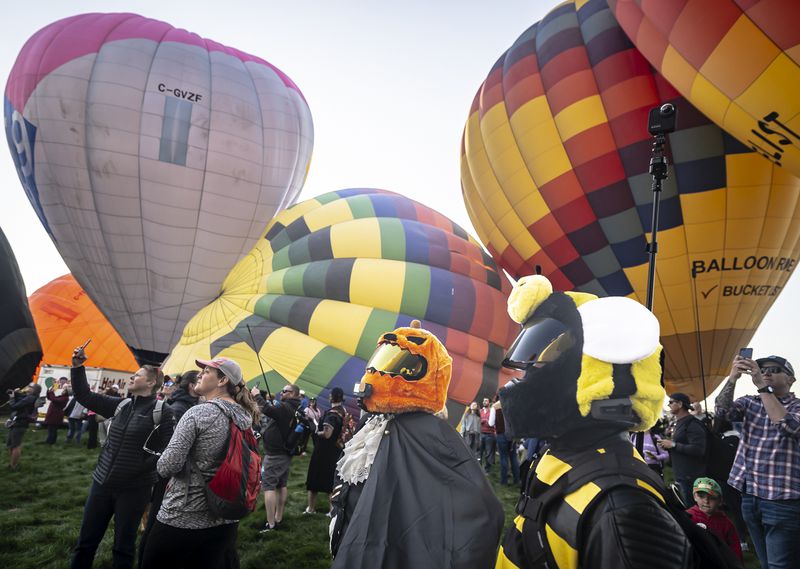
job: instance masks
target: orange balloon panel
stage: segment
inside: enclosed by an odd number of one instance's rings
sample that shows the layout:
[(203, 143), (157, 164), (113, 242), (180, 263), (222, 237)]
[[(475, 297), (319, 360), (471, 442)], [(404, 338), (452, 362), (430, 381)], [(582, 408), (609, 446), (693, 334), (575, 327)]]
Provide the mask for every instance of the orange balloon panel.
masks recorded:
[(669, 174), (661, 194), (654, 307), (665, 348), (667, 389), (686, 392), (701, 400), (704, 388), (700, 370), (704, 369), (705, 391), (711, 392), (727, 373), (735, 351), (746, 345), (793, 271), (800, 255), (800, 180), (785, 169), (773, 165), (723, 131), (684, 99), (638, 52), (614, 19), (605, 0), (584, 0), (562, 3), (523, 33), (497, 61), (476, 95), (464, 132), (461, 153), (461, 179), (465, 203), (474, 227), (498, 264), (514, 276), (532, 274), (538, 264), (557, 290), (575, 290), (602, 295), (628, 296), (644, 303), (648, 271), (646, 247), (652, 224), (652, 179), (648, 172), (652, 138), (647, 129), (647, 112), (665, 101), (679, 107), (678, 130), (668, 136)]
[(52, 365), (70, 365), (73, 349), (91, 337), (91, 344), (85, 349), (89, 358), (87, 366), (125, 371), (134, 371), (140, 368), (123, 340), (70, 273), (56, 279), (34, 292), (29, 299), (30, 307), (43, 348), (43, 362)]
[(800, 175), (800, 40), (800, 1), (789, 0), (610, 0), (609, 4), (620, 25), (642, 54), (693, 104), (717, 124), (752, 149), (775, 163), (783, 166), (796, 175)]

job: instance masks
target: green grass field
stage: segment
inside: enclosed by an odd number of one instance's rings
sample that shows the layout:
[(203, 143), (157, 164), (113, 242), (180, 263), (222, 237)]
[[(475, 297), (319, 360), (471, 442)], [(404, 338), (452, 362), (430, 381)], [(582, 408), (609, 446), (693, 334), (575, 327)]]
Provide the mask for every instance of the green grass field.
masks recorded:
[[(24, 437), (21, 467), (16, 471), (9, 471), (4, 464), (0, 473), (0, 567), (22, 569), (54, 569), (67, 567), (71, 550), (76, 543), (84, 505), (99, 449), (89, 450), (82, 446), (64, 444), (65, 431), (59, 432), (59, 442), (52, 447), (44, 444), (45, 432), (31, 429)], [(327, 541), (328, 518), (322, 514), (301, 515), (306, 505), (305, 478), (309, 458), (305, 456), (296, 458), (292, 466), (289, 484), (289, 498), (282, 530), (265, 535), (257, 533), (266, 520), (263, 505), (240, 523), (238, 547), (242, 569), (269, 567), (273, 569), (327, 569), (330, 565)], [(490, 480), (505, 510), (507, 526), (513, 518), (518, 491), (515, 487), (504, 487), (499, 484), (499, 464), (495, 466)], [(100, 547), (94, 565), (98, 568), (111, 567), (111, 550), (113, 533), (109, 530)], [(325, 512), (328, 505), (326, 497), (320, 494), (317, 510)], [(747, 567), (755, 569), (758, 565), (749, 553)]]

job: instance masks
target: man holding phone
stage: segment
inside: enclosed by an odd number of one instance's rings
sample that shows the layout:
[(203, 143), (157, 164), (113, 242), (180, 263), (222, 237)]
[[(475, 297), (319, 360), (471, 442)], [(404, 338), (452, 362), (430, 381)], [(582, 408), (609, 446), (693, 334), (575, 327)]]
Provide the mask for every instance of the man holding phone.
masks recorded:
[[(772, 569), (796, 567), (800, 554), (800, 429), (800, 402), (790, 390), (795, 380), (794, 368), (785, 358), (775, 355), (752, 360), (752, 351), (743, 351), (734, 357), (730, 374), (724, 387), (715, 401), (717, 415), (732, 421), (742, 421), (742, 435), (728, 484), (742, 492), (742, 514), (751, 536), (762, 567)], [(733, 399), (735, 387), (742, 374), (749, 374), (759, 394)]]
[[(165, 405), (160, 407), (160, 416), (156, 412), (156, 394), (163, 383), (163, 374), (158, 368), (148, 365), (142, 367), (129, 380), (127, 385), (130, 402), (123, 398), (91, 392), (87, 381), (84, 363), (87, 359), (85, 351), (87, 343), (75, 349), (72, 358), (71, 378), (75, 399), (88, 409), (105, 417), (114, 417), (92, 477), (93, 481), (86, 502), (78, 542), (71, 561), (71, 569), (91, 567), (98, 547), (113, 516), (115, 527), (113, 553), (113, 567), (125, 569), (131, 568), (133, 564), (137, 528), (146, 506), (150, 499), (152, 486), (156, 479), (156, 467), (157, 457), (145, 451), (145, 442), (151, 437), (150, 448), (160, 450), (166, 447), (173, 433), (174, 423), (172, 411)], [(117, 412), (118, 407), (124, 402), (124, 406)]]

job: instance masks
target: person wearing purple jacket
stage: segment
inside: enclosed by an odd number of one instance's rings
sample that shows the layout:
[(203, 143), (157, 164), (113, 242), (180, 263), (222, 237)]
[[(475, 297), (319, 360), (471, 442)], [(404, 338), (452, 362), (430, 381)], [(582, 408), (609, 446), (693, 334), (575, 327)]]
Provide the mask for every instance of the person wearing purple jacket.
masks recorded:
[(651, 429), (646, 431), (638, 433), (632, 433), (630, 436), (631, 441), (635, 446), (637, 437), (643, 437), (643, 446), (642, 450), (645, 461), (649, 467), (663, 477), (663, 464), (669, 457), (668, 451), (658, 446), (657, 442), (663, 439), (662, 437), (653, 433)]
[[(795, 380), (794, 369), (785, 358), (775, 355), (754, 360), (736, 355), (726, 384), (715, 401), (717, 415), (734, 422), (742, 422), (742, 435), (728, 482), (742, 493), (742, 513), (763, 569), (797, 568), (800, 555), (800, 402), (790, 390)], [(736, 382), (744, 374), (749, 374), (758, 394), (733, 399)]]

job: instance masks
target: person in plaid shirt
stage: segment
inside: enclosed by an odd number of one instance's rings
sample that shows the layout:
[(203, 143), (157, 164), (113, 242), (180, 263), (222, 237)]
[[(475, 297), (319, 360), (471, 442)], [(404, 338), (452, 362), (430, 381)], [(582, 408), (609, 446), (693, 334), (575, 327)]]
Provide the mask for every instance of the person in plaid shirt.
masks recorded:
[[(754, 360), (736, 355), (726, 384), (715, 401), (716, 413), (733, 422), (742, 421), (742, 436), (728, 483), (742, 492), (742, 514), (754, 543), (755, 549), (763, 569), (784, 569), (800, 567), (800, 402), (790, 390), (795, 380), (793, 368), (784, 357), (771, 356)], [(735, 385), (743, 373), (749, 374), (758, 392), (758, 396), (746, 396), (733, 400)]]

